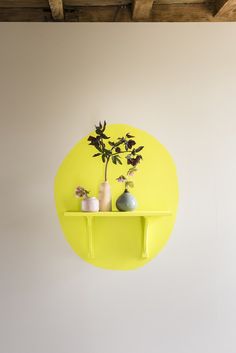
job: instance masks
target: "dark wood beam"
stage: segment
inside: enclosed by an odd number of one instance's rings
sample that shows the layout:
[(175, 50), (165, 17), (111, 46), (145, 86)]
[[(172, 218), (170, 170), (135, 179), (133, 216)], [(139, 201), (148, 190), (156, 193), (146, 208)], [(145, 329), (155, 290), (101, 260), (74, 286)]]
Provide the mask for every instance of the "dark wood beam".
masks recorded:
[(132, 14), (133, 20), (137, 21), (141, 21), (148, 20), (150, 17), (154, 0), (133, 0), (133, 10)]
[(216, 8), (215, 15), (216, 17), (229, 18), (236, 15), (236, 0), (217, 0), (216, 3)]
[(6, 8), (12, 8), (10, 7), (17, 8), (23, 7), (26, 8), (47, 8), (49, 7), (48, 0), (0, 0), (0, 9), (1, 7)]
[[(63, 0), (64, 8), (67, 7), (90, 6), (117, 6), (130, 5), (132, 1), (133, 0)], [(49, 7), (49, 1), (47, 0), (0, 0), (0, 8), (2, 7), (9, 8), (13, 7), (18, 8), (22, 7), (27, 8), (35, 7), (36, 8), (45, 8)]]
[(59, 20), (60, 21), (64, 20), (64, 13), (63, 4), (63, 0), (48, 0), (52, 15), (53, 19), (57, 21)]
[(64, 6), (100, 6), (119, 6), (131, 4), (131, 1), (133, 0), (64, 0)]
[(214, 5), (210, 3), (208, 4), (204, 3), (188, 4), (182, 4), (177, 4), (154, 4), (152, 11), (152, 21), (155, 22), (213, 22), (217, 20), (214, 16)]
[(53, 21), (50, 9), (46, 11), (42, 9), (38, 8), (1, 8), (0, 13), (0, 22), (49, 22)]
[[(150, 18), (145, 21), (160, 22), (223, 22), (236, 21), (236, 14), (235, 12), (229, 17), (214, 16), (215, 6), (213, 3), (209, 4), (204, 3), (188, 4), (160, 4), (154, 3), (152, 10), (151, 18)], [(64, 7), (64, 21), (68, 22), (127, 22), (134, 21), (131, 15), (131, 5), (126, 6), (92, 6), (70, 7)], [(2, 7), (0, 10), (0, 21), (5, 22), (44, 22), (55, 21), (52, 16), (50, 8), (33, 8), (35, 7), (27, 8), (6, 8)]]

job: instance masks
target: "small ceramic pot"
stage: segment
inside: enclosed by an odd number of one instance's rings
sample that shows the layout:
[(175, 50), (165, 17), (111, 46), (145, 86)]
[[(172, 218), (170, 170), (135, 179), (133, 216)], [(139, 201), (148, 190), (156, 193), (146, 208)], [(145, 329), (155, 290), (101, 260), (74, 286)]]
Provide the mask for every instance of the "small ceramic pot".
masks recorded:
[(111, 211), (112, 209), (112, 204), (111, 191), (110, 184), (106, 181), (100, 184), (99, 193), (99, 210), (102, 211), (106, 212), (107, 211)]
[(98, 212), (99, 210), (99, 200), (95, 197), (88, 197), (90, 198), (83, 199), (81, 205), (81, 210), (84, 212)]
[(137, 207), (137, 203), (136, 200), (132, 194), (130, 194), (128, 190), (124, 190), (126, 191), (118, 198), (116, 202), (116, 206), (119, 211), (132, 211)]

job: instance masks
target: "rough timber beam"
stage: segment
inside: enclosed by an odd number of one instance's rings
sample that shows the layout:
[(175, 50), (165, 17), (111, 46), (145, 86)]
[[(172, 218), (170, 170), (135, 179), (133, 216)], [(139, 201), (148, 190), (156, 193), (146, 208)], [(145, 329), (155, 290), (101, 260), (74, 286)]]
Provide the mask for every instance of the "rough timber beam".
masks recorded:
[(61, 0), (48, 0), (52, 15), (53, 19), (57, 21), (64, 20), (64, 16), (63, 1)]
[(132, 14), (133, 20), (137, 21), (148, 20), (151, 14), (152, 8), (154, 1), (152, 0), (133, 0), (133, 10)]

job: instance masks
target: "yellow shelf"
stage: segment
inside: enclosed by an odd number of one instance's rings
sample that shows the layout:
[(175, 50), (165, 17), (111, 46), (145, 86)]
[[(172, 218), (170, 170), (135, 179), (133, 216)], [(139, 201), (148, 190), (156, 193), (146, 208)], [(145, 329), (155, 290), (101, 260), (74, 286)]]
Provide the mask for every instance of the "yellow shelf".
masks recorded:
[(64, 211), (64, 216), (69, 217), (151, 217), (168, 216), (172, 215), (172, 212), (168, 211), (140, 211), (122, 212), (118, 211), (104, 212), (86, 212), (70, 211), (66, 211), (65, 213)]
[(150, 218), (157, 217), (171, 216), (173, 212), (169, 211), (143, 211), (121, 212), (117, 211), (105, 212), (85, 212), (71, 211), (67, 211), (63, 213), (65, 217), (85, 217), (87, 224), (87, 230), (89, 242), (88, 247), (89, 245), (88, 255), (91, 259), (95, 257), (94, 247), (93, 230), (93, 226), (92, 222), (94, 217), (140, 217), (143, 221), (143, 241), (142, 254), (142, 258), (149, 258), (148, 243), (149, 221)]

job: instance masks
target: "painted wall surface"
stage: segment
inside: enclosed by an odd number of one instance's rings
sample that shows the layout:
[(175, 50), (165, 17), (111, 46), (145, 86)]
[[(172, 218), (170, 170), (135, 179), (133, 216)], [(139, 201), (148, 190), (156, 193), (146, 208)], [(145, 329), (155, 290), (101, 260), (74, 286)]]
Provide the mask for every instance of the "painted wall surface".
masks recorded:
[[(236, 48), (233, 42), (236, 32), (235, 24), (1, 24), (0, 25), (0, 161), (1, 214), (0, 229), (0, 353), (200, 353), (234, 353), (236, 349), (235, 335), (236, 281), (236, 222), (235, 211), (236, 189), (236, 106), (235, 102), (236, 82)], [(87, 134), (99, 119), (106, 119), (111, 123), (129, 124), (151, 132), (171, 152), (178, 169), (180, 200), (177, 221), (169, 243), (158, 257), (144, 267), (136, 271), (116, 272), (98, 269), (82, 261), (71, 249), (61, 233), (54, 206), (53, 193), (54, 176), (64, 156), (80, 138)]]

